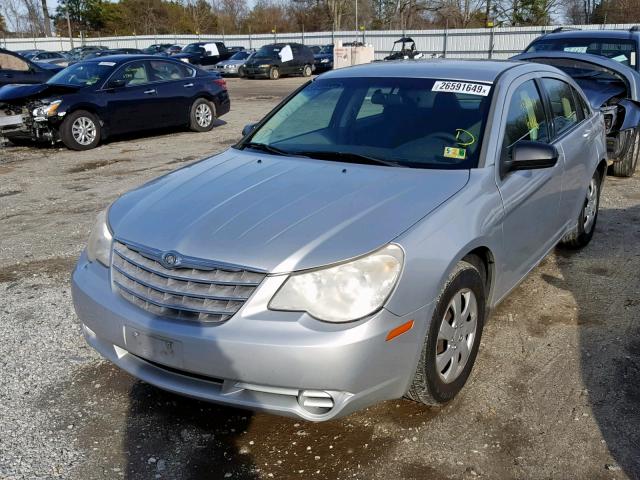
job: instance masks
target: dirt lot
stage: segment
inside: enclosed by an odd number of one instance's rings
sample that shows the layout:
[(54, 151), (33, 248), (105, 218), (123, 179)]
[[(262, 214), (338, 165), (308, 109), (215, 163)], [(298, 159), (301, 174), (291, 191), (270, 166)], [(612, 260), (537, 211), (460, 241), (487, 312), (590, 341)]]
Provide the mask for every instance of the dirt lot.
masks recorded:
[(206, 404), (172, 395), (142, 383), (111, 366), (85, 345), (71, 305), (69, 275), (97, 212), (123, 192), (165, 172), (225, 149), (237, 140), (243, 125), (260, 117), (303, 80), (285, 79), (276, 82), (231, 80), (232, 110), (211, 133), (162, 132), (142, 137), (115, 140), (93, 151), (81, 153), (55, 148), (0, 148), (0, 478), (131, 479), (251, 479), (288, 478), (429, 479), (453, 478), (602, 479), (640, 478), (640, 177), (622, 180), (607, 178), (596, 236), (589, 247), (578, 253), (556, 251), (546, 259), (491, 317), (486, 327), (476, 367), (463, 394), (443, 409), (424, 408), (405, 400), (387, 402), (338, 421), (314, 424)]

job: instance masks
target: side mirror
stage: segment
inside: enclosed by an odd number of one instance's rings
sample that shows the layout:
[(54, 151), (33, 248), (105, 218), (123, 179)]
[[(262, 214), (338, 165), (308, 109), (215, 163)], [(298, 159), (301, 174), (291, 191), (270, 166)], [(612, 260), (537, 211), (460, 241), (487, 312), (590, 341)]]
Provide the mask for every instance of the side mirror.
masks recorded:
[(255, 123), (246, 124), (242, 131), (242, 136), (244, 137), (250, 134), (255, 128), (257, 124)]
[(121, 79), (113, 79), (115, 80), (111, 80), (108, 85), (108, 88), (121, 88), (125, 86), (126, 84), (125, 80)]
[(503, 161), (501, 171), (503, 176), (512, 171), (541, 169), (555, 166), (558, 160), (559, 156), (557, 149), (552, 145), (540, 142), (528, 141), (519, 141), (513, 147), (511, 160)]

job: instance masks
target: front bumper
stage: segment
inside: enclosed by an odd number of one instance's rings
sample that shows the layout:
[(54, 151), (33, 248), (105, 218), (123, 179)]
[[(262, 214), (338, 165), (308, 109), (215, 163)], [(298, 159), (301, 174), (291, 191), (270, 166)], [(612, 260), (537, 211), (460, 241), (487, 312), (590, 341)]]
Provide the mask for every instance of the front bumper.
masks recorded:
[[(406, 392), (414, 372), (431, 309), (430, 304), (404, 317), (399, 317), (383, 309), (369, 319), (342, 325), (320, 322), (302, 313), (269, 311), (265, 306), (284, 280), (284, 276), (268, 277), (238, 313), (225, 323), (210, 326), (158, 317), (131, 304), (112, 289), (108, 268), (89, 262), (83, 254), (73, 274), (73, 300), (87, 342), (105, 357), (134, 376), (163, 389), (198, 399), (317, 421), (338, 417), (382, 400), (400, 397)], [(414, 328), (391, 341), (385, 341), (387, 332), (411, 319), (415, 321)]]
[(261, 68), (253, 66), (246, 66), (245, 64), (244, 71), (245, 75), (250, 76), (269, 76), (269, 72), (271, 67), (267, 67)]
[(314, 64), (315, 68), (315, 73), (318, 73), (328, 71), (333, 69), (333, 62), (328, 62), (330, 63), (316, 63)]

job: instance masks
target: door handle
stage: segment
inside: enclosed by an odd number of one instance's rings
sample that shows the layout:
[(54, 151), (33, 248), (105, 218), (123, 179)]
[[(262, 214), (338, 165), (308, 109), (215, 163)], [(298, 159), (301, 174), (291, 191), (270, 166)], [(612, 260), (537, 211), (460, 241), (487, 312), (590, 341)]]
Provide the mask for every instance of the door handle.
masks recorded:
[(156, 93), (156, 89), (149, 89), (151, 90), (147, 90), (142, 93), (146, 94), (154, 94)]
[(194, 84), (192, 83), (186, 83), (188, 84), (184, 84), (183, 87), (186, 88), (190, 88), (194, 86)]
[(585, 131), (582, 136), (585, 138), (591, 137), (590, 136), (592, 132), (592, 130), (590, 129), (586, 131)]

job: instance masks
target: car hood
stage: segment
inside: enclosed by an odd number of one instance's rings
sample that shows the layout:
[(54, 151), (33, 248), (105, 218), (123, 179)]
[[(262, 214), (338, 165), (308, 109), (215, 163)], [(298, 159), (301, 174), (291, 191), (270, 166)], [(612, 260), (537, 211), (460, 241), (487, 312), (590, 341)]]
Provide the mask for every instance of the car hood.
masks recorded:
[[(570, 61), (574, 65), (582, 69), (604, 70), (620, 79), (627, 87), (630, 99), (636, 101), (640, 100), (640, 75), (636, 71), (629, 67), (613, 60), (600, 56), (584, 53), (556, 52), (532, 52), (514, 56), (511, 60), (529, 61), (542, 63), (556, 66), (559, 61), (566, 60)], [(603, 102), (596, 104), (596, 99), (589, 97), (591, 102), (594, 106), (600, 107)], [(602, 91), (606, 88), (606, 82), (596, 82), (603, 86)], [(591, 94), (594, 94), (593, 86), (595, 82), (591, 82)], [(582, 79), (574, 78), (577, 83), (581, 84)], [(586, 90), (585, 94), (589, 95)]]
[(0, 103), (5, 102), (14, 102), (18, 100), (23, 100), (31, 98), (41, 98), (49, 95), (69, 93), (77, 91), (80, 87), (60, 85), (51, 85), (45, 83), (41, 84), (11, 84), (0, 87)]
[(230, 149), (224, 153), (168, 174), (122, 196), (109, 209), (109, 221), (115, 238), (164, 251), (172, 250), (187, 256), (230, 263), (277, 273), (306, 269), (337, 262), (364, 254), (387, 244), (464, 187), (469, 177), (468, 170), (437, 170), (398, 168), (323, 161), (297, 157), (282, 157)]
[(185, 58), (193, 58), (199, 55), (196, 53), (179, 53), (171, 56), (173, 57), (171, 58), (178, 58), (176, 59)]
[(314, 57), (315, 60), (318, 61), (323, 59), (327, 59), (331, 60), (333, 59), (333, 55), (331, 54), (315, 54)]

